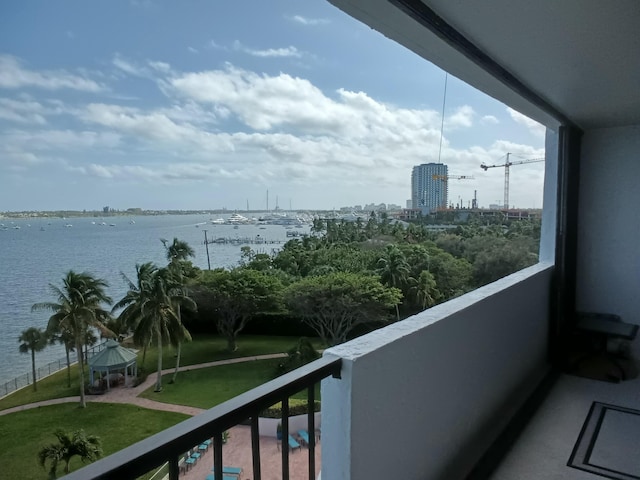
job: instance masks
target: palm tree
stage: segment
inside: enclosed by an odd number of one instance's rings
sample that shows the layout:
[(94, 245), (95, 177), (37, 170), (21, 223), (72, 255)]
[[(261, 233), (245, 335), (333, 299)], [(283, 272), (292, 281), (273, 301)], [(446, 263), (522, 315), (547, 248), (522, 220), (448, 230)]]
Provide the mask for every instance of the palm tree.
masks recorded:
[(43, 350), (47, 345), (47, 337), (46, 332), (41, 329), (34, 327), (30, 327), (22, 331), (18, 341), (22, 342), (19, 346), (19, 351), (22, 353), (31, 353), (32, 366), (33, 386), (34, 391), (37, 391), (37, 382), (35, 364), (35, 352)]
[(38, 454), (40, 464), (45, 468), (48, 460), (52, 463), (49, 470), (49, 478), (56, 479), (58, 464), (62, 461), (65, 463), (64, 470), (65, 475), (69, 473), (69, 464), (72, 457), (79, 455), (83, 463), (86, 461), (94, 461), (102, 455), (101, 441), (97, 436), (91, 435), (86, 435), (83, 430), (77, 430), (71, 434), (58, 430), (54, 433), (58, 441), (42, 448)]
[(80, 401), (82, 408), (86, 407), (84, 383), (84, 359), (82, 353), (88, 329), (96, 328), (106, 335), (113, 336), (111, 332), (103, 325), (110, 317), (109, 312), (102, 308), (102, 304), (111, 304), (111, 298), (105, 293), (105, 289), (108, 285), (106, 281), (94, 277), (88, 273), (77, 273), (70, 269), (63, 279), (63, 285), (62, 289), (50, 283), (51, 292), (57, 297), (57, 302), (49, 302), (37, 303), (32, 306), (32, 311), (48, 310), (53, 312), (47, 327), (47, 331), (52, 332), (68, 329), (72, 333), (78, 358), (80, 386)]
[[(122, 308), (123, 309), (118, 318), (119, 322), (125, 330), (135, 332), (144, 314), (142, 308), (151, 294), (153, 278), (158, 269), (152, 262), (148, 262), (141, 265), (136, 264), (136, 283), (132, 282), (125, 274), (121, 272), (122, 279), (128, 284), (129, 289), (123, 298), (114, 305), (112, 309), (112, 313)], [(143, 348), (142, 363), (143, 369), (145, 361), (147, 349), (150, 343), (151, 338), (141, 338), (139, 335), (138, 339), (139, 343), (134, 340), (135, 344)]]
[[(173, 287), (182, 291), (182, 296), (188, 296), (184, 288), (185, 278), (185, 271), (186, 263), (189, 257), (195, 257), (195, 251), (186, 242), (181, 241), (174, 237), (173, 241), (170, 245), (166, 239), (161, 239), (166, 253), (166, 257), (169, 262), (169, 267), (172, 271), (175, 282)], [(180, 363), (181, 355), (181, 350), (182, 340), (179, 340), (177, 346), (175, 370), (171, 382), (172, 383), (176, 381)], [(191, 336), (182, 323), (181, 314), (181, 308), (179, 303), (174, 306), (180, 323), (182, 326), (184, 340), (189, 341)]]
[[(387, 245), (384, 250), (383, 254), (379, 259), (377, 263), (378, 268), (378, 272), (381, 278), (382, 282), (390, 286), (402, 289), (409, 277), (410, 269), (409, 265), (403, 252), (395, 245)], [(400, 320), (398, 304), (395, 305), (396, 310), (397, 320)]]
[(148, 345), (152, 340), (156, 342), (158, 350), (157, 378), (155, 389), (158, 392), (162, 390), (162, 345), (169, 343), (176, 347), (179, 341), (192, 339), (178, 318), (175, 306), (184, 304), (191, 308), (195, 308), (195, 302), (183, 294), (182, 290), (174, 286), (176, 281), (171, 270), (167, 268), (159, 269), (152, 264), (145, 264), (138, 267), (139, 282), (138, 291), (132, 289), (116, 306), (127, 306), (121, 314), (127, 318), (133, 330), (133, 340), (136, 345)]
[(71, 387), (71, 371), (70, 352), (75, 351), (75, 341), (73, 333), (70, 329), (66, 328), (61, 328), (60, 330), (53, 332), (48, 332), (50, 344), (61, 344), (64, 346), (65, 350), (67, 369), (67, 381), (68, 387)]
[(417, 279), (411, 278), (413, 284), (411, 290), (417, 302), (423, 310), (434, 305), (440, 295), (437, 289), (435, 278), (429, 271), (423, 270)]

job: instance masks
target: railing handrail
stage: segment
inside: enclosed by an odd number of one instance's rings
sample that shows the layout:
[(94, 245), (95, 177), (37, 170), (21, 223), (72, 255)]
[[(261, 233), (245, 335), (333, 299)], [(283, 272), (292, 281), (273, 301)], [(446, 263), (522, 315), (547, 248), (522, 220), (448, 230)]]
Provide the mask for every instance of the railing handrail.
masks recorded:
[(63, 477), (68, 480), (75, 480), (113, 478), (134, 478), (144, 474), (165, 462), (177, 461), (180, 455), (203, 441), (232, 427), (249, 418), (256, 417), (260, 412), (281, 400), (303, 390), (329, 376), (340, 377), (341, 358), (328, 355), (257, 387), (139, 442)]

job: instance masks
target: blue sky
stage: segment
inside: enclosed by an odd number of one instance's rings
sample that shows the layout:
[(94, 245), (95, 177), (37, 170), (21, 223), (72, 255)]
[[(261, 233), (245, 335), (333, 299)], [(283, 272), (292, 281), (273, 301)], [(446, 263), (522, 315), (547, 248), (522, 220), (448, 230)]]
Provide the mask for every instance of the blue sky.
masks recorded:
[[(444, 81), (444, 72), (323, 1), (212, 1), (168, 2), (145, 0), (102, 2), (44, 1), (3, 2), (0, 8), (0, 211), (115, 208), (176, 209), (228, 209), (265, 208), (268, 189), (273, 209), (277, 195), (281, 208), (308, 209), (383, 202), (403, 205), (410, 196), (411, 166), (438, 160)], [(450, 201), (468, 203), (477, 189), (480, 206), (502, 201), (504, 169), (480, 170), (480, 163), (501, 164), (507, 151), (528, 158), (544, 156), (544, 128), (460, 81), (449, 76), (441, 161), (448, 164), (450, 174), (475, 176), (474, 180), (449, 180)], [(541, 207), (544, 163), (512, 167), (510, 204), (520, 207)]]

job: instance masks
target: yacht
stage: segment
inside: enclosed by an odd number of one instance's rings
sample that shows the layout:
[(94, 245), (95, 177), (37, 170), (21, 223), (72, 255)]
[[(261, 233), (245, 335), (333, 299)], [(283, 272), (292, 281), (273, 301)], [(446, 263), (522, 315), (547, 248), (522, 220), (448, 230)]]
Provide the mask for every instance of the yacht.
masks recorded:
[(245, 224), (249, 223), (249, 219), (237, 213), (233, 213), (227, 220), (226, 223), (235, 225), (240, 224)]
[(215, 225), (220, 225), (225, 223), (225, 220), (222, 218), (216, 218), (218, 219), (211, 220), (211, 223)]

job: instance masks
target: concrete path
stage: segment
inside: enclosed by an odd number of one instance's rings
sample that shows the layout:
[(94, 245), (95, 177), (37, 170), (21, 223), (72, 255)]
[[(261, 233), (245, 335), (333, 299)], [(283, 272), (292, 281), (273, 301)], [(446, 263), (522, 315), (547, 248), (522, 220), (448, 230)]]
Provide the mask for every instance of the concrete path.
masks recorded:
[[(141, 393), (155, 384), (157, 374), (151, 373), (143, 383), (133, 388), (119, 387), (113, 389), (103, 395), (89, 395), (85, 397), (87, 402), (117, 403), (130, 404), (150, 409), (182, 413), (194, 416), (204, 411), (204, 409), (182, 405), (170, 404), (139, 397)], [(181, 366), (178, 370), (182, 372), (197, 369), (246, 362), (287, 357), (286, 353), (279, 353), (237, 358), (191, 365)], [(80, 402), (80, 396), (73, 396), (47, 400), (14, 407), (0, 411), (0, 416), (44, 406), (66, 403)], [(162, 375), (172, 374), (175, 368), (162, 369)]]

